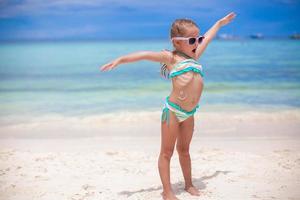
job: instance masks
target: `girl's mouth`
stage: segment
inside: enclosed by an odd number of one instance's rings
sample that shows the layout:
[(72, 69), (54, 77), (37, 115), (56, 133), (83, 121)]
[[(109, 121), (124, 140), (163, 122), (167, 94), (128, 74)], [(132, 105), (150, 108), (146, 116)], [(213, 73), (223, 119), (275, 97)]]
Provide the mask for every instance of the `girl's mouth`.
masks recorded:
[(196, 49), (193, 49), (192, 52), (195, 53), (196, 51)]

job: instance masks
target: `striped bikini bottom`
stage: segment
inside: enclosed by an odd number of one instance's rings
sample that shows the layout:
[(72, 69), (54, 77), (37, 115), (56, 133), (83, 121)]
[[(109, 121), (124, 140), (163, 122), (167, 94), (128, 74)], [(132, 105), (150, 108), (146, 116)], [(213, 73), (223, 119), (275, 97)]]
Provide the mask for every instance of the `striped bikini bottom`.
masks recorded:
[(162, 122), (167, 121), (167, 124), (169, 124), (169, 112), (172, 111), (176, 116), (179, 121), (180, 122), (181, 122), (194, 115), (194, 114), (199, 106), (198, 104), (192, 111), (187, 111), (183, 109), (178, 105), (170, 101), (169, 100), (169, 95), (166, 99), (162, 114), (161, 119)]

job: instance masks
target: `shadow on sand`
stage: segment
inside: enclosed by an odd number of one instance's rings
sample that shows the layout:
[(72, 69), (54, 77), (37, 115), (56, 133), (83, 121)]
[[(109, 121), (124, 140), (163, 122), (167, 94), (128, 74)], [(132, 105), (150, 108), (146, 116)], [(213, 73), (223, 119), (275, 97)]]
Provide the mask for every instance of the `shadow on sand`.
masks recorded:
[[(200, 190), (202, 190), (206, 188), (206, 186), (204, 182), (202, 181), (206, 180), (211, 179), (218, 176), (220, 174), (225, 174), (232, 172), (230, 171), (215, 171), (212, 175), (206, 176), (204, 176), (200, 178), (194, 178), (193, 181), (194, 186)], [(162, 189), (162, 186), (158, 186), (156, 187), (152, 187), (138, 190), (134, 191), (124, 191), (117, 193), (120, 195), (124, 195), (128, 197), (129, 197), (135, 194), (146, 192), (150, 192), (157, 191)], [(185, 192), (184, 187), (184, 183), (185, 182), (181, 181), (171, 185), (174, 191), (175, 195), (179, 195), (184, 192)]]

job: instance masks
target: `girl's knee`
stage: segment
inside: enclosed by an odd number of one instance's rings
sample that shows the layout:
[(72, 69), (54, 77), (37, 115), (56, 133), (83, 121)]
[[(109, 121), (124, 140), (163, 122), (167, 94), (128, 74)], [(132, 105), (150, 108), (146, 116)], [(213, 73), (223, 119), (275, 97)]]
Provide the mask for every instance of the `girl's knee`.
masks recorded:
[(189, 147), (185, 147), (180, 145), (177, 145), (176, 148), (177, 151), (179, 156), (189, 156), (190, 155), (189, 152)]
[(166, 159), (170, 160), (173, 155), (174, 150), (172, 149), (167, 149), (169, 150), (165, 150), (161, 151), (160, 156), (164, 158), (165, 159)]

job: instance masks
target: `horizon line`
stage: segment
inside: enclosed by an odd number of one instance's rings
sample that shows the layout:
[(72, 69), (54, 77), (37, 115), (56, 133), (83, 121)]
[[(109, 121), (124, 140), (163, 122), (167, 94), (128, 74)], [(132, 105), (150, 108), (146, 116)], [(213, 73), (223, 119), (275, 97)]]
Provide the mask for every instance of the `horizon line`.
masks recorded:
[[(86, 37), (88, 38), (29, 38), (9, 39), (1, 39), (0, 37), (0, 42), (41, 42), (46, 41), (44, 42), (51, 41), (56, 42), (63, 41), (131, 41), (152, 40), (156, 40), (160, 41), (164, 40), (168, 42), (169, 38), (163, 37), (148, 37), (130, 38), (132, 37), (124, 38), (100, 38), (102, 37), (96, 38), (90, 38)], [(260, 38), (254, 38), (252, 37), (256, 35), (254, 34), (245, 36), (239, 35), (224, 34), (220, 34), (215, 37), (216, 40), (254, 40), (275, 39), (291, 39), (291, 40), (295, 39), (290, 37), (294, 35), (300, 35), (298, 34), (287, 35), (275, 36), (266, 36), (264, 35)]]

